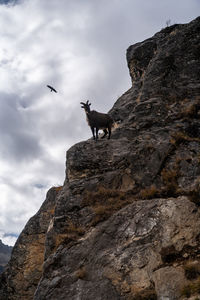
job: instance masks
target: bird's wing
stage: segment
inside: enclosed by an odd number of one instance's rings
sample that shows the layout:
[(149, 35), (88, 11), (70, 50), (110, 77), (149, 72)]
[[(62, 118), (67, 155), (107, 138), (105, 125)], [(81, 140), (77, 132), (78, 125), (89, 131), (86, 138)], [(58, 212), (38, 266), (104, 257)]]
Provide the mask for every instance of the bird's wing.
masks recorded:
[(51, 92), (53, 90), (56, 94), (57, 92), (52, 86), (48, 85), (46, 86), (51, 89)]

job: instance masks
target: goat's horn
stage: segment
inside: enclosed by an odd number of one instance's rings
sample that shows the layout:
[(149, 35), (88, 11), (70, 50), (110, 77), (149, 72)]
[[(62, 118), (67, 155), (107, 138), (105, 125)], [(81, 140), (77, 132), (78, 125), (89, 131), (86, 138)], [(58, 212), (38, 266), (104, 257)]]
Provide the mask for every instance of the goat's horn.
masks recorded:
[(86, 104), (90, 106), (91, 104), (91, 102), (90, 104), (88, 99), (86, 103)]

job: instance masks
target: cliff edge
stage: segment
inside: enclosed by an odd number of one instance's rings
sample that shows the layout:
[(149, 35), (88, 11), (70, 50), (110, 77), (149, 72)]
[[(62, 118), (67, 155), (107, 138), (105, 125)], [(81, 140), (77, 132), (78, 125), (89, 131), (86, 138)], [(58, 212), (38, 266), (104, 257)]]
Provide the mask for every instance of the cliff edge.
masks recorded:
[(0, 278), (0, 299), (20, 300), (43, 299), (53, 300), (57, 299), (84, 300), (181, 299), (200, 297), (200, 121), (200, 17), (189, 23), (167, 27), (143, 42), (130, 46), (127, 51), (127, 61), (133, 86), (118, 99), (109, 113), (118, 123), (118, 127), (114, 129), (110, 140), (100, 140), (96, 143), (92, 140), (81, 142), (70, 148), (67, 152), (65, 181), (63, 187), (53, 188), (48, 192), (46, 200), (39, 211), (27, 224), (20, 236), (13, 250), (10, 262)]

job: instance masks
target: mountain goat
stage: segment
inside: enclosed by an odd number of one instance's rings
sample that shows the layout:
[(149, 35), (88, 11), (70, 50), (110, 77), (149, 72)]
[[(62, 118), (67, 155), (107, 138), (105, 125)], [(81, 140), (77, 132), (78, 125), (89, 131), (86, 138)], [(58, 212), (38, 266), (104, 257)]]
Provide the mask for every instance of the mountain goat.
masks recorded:
[[(93, 139), (97, 141), (98, 137), (98, 133), (99, 129), (102, 129), (104, 131), (104, 135), (101, 137), (104, 138), (108, 133), (108, 139), (110, 139), (111, 133), (111, 129), (114, 122), (113, 120), (108, 114), (100, 113), (94, 110), (91, 111), (90, 108), (91, 102), (90, 104), (88, 99), (86, 103), (81, 102), (80, 104), (83, 105), (80, 107), (84, 108), (86, 115), (86, 119), (91, 129), (93, 135)], [(96, 137), (95, 134), (95, 128), (96, 130)]]

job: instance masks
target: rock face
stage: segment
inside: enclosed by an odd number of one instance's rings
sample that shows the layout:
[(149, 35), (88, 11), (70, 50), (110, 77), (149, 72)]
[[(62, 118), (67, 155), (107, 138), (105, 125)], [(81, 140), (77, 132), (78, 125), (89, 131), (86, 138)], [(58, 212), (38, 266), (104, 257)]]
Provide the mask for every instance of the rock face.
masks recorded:
[(36, 215), (31, 218), (26, 225), (24, 229), (20, 235), (13, 249), (11, 259), (7, 267), (5, 272), (1, 275), (0, 286), (0, 299), (27, 300), (33, 298), (33, 294), (41, 276), (42, 270), (42, 266), (44, 259), (44, 253), (45, 237), (48, 226), (51, 219), (53, 215), (55, 207), (55, 201), (57, 193), (56, 189), (52, 187), (47, 194), (47, 198)]
[(4, 271), (3, 270), (5, 266), (8, 262), (9, 261), (12, 249), (12, 247), (10, 246), (4, 245), (0, 239), (0, 273)]
[[(53, 189), (48, 193), (47, 198), (37, 215), (32, 218), (26, 226), (15, 246), (9, 266), (1, 278), (1, 299), (33, 299), (110, 300), (156, 299), (169, 300), (200, 297), (200, 137), (200, 80), (200, 65), (199, 61), (200, 47), (200, 17), (190, 23), (167, 27), (148, 40), (129, 47), (127, 51), (127, 59), (133, 86), (117, 100), (110, 112), (113, 118), (120, 122), (113, 132), (110, 140), (100, 140), (96, 143), (92, 140), (84, 141), (73, 146), (67, 152), (66, 175), (64, 185), (59, 192)], [(25, 281), (20, 286), (20, 280)]]

